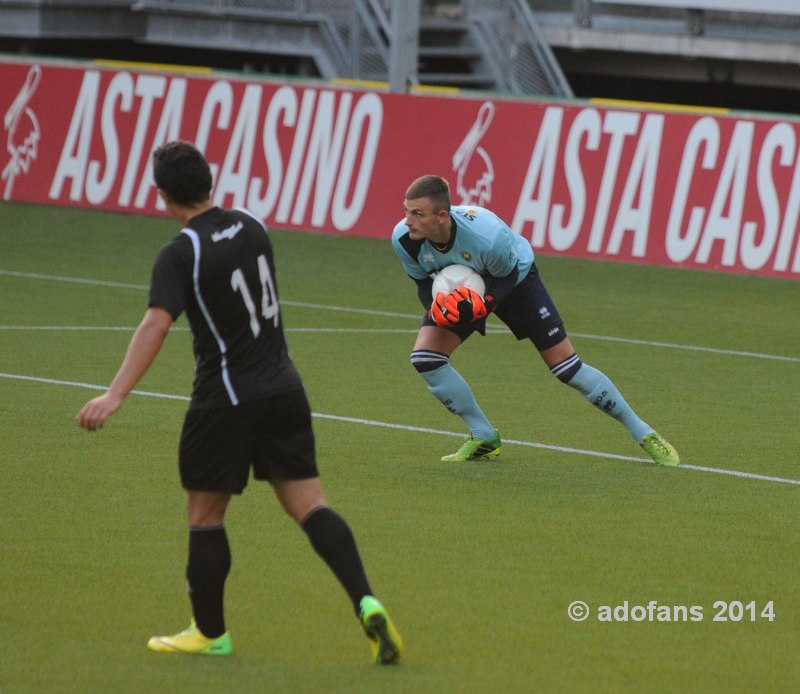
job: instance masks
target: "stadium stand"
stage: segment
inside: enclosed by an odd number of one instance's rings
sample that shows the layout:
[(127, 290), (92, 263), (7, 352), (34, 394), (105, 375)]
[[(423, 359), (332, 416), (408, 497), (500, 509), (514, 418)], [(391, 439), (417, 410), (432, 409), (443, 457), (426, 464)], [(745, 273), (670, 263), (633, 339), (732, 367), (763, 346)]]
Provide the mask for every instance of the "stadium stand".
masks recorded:
[(188, 64), (251, 72), (387, 82), (395, 92), (419, 85), (498, 91), (518, 95), (608, 97), (800, 113), (800, 3), (796, 0), (465, 0), (95, 0), (0, 0), (0, 51), (8, 53)]

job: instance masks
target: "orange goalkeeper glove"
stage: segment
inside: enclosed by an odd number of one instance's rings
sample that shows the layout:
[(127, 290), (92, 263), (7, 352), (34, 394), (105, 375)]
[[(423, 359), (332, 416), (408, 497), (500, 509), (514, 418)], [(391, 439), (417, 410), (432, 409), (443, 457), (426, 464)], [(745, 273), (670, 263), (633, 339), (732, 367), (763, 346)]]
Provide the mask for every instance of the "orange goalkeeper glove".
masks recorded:
[(462, 284), (449, 294), (442, 292), (438, 293), (431, 308), (431, 316), (436, 324), (442, 327), (452, 327), (485, 318), (494, 307), (491, 297), (481, 297), (479, 293)]

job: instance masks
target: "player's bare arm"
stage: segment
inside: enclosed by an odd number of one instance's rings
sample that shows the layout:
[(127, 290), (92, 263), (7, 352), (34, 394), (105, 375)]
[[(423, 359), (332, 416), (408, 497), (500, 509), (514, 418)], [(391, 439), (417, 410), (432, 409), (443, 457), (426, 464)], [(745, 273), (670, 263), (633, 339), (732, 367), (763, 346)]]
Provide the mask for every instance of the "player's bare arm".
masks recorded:
[(76, 417), (77, 424), (90, 432), (101, 428), (107, 419), (121, 407), (125, 398), (149, 368), (160, 351), (173, 321), (171, 314), (163, 309), (154, 307), (148, 309), (130, 341), (126, 354), (120, 367), (108, 390), (102, 395), (87, 402)]

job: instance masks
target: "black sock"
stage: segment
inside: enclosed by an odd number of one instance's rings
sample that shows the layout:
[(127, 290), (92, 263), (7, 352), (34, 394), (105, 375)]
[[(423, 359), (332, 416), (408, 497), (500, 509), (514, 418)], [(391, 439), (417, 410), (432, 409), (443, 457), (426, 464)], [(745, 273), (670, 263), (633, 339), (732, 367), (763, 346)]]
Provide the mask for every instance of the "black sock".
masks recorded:
[(328, 507), (320, 506), (309, 513), (300, 525), (306, 533), (313, 548), (327, 564), (348, 594), (358, 615), (361, 599), (366, 595), (372, 594), (353, 535), (348, 525), (338, 514)]
[(190, 527), (189, 538), (189, 553), (186, 574), (190, 599), (192, 604), (195, 621), (201, 633), (209, 638), (217, 638), (226, 632), (223, 605), (224, 585), (231, 566), (231, 554), (224, 525), (208, 528)]

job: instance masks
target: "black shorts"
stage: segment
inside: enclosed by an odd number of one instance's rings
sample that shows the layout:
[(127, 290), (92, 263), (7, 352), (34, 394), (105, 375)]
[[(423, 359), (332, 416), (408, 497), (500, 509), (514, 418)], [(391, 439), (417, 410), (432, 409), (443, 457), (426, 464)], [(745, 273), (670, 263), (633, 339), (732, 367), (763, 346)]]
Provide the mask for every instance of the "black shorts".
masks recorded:
[(239, 495), (247, 485), (251, 466), (254, 479), (262, 480), (285, 479), (306, 479), (318, 476), (310, 407), (304, 390), (296, 390), (239, 405), (205, 409), (191, 409), (186, 413), (179, 448), (179, 469), (182, 486), (188, 490), (220, 491)]
[[(494, 314), (507, 325), (518, 340), (531, 339), (539, 352), (555, 346), (568, 336), (558, 311), (539, 275), (538, 270), (534, 264), (527, 275), (495, 309)], [(474, 332), (485, 334), (485, 318), (484, 320), (457, 326), (451, 329), (464, 341)], [(423, 320), (423, 325), (434, 326), (435, 322), (426, 314)]]

